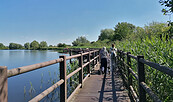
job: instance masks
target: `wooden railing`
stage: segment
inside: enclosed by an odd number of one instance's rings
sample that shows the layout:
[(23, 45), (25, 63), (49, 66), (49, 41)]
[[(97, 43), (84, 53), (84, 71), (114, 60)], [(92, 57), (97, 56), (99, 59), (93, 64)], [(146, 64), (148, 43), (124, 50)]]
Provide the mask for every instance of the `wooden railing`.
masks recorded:
[[(59, 56), (59, 59), (57, 59), (45, 62), (40, 63), (27, 66), (25, 66), (8, 70), (6, 66), (0, 66), (0, 102), (6, 102), (8, 101), (7, 96), (8, 98), (8, 92), (7, 81), (9, 77), (12, 77), (21, 74), (31, 71), (48, 66), (53, 64), (60, 63), (60, 80), (50, 87), (29, 101), (30, 102), (37, 102), (41, 100), (50, 93), (54, 90), (59, 86), (60, 86), (60, 102), (66, 102), (70, 100), (75, 93), (79, 88), (82, 88), (84, 81), (87, 79), (91, 72), (90, 70), (91, 68), (91, 63), (95, 64), (93, 65), (94, 67), (99, 63), (97, 63), (99, 59), (99, 51), (97, 50), (93, 50), (95, 51), (89, 51), (84, 53), (76, 54), (78, 55), (69, 56), (67, 57), (63, 55), (64, 56)], [(67, 80), (75, 74), (77, 74), (75, 73), (79, 72), (79, 84), (77, 87), (69, 97), (67, 99)], [(71, 73), (67, 75), (66, 72), (66, 61), (71, 59), (74, 58), (78, 58), (79, 62), (79, 68), (78, 68), (74, 71)], [(84, 79), (83, 78), (83, 68), (85, 67), (88, 66), (87, 69), (87, 73), (88, 73)], [(87, 56), (87, 61), (84, 65), (83, 62), (83, 60), (84, 62), (83, 56)]]
[[(132, 53), (128, 52), (127, 53), (120, 50), (118, 50), (118, 54), (117, 58), (120, 63), (119, 62), (121, 68), (119, 68), (122, 74), (122, 77), (127, 87), (129, 92), (129, 96), (132, 96), (133, 100), (137, 101), (138, 102), (146, 102), (146, 93), (156, 102), (161, 102), (161, 101), (155, 93), (149, 88), (145, 82), (145, 72), (144, 65), (145, 65), (149, 66), (166, 74), (172, 77), (173, 77), (173, 69), (160, 65), (156, 63), (151, 62), (144, 59), (144, 56), (135, 56), (130, 54)], [(134, 87), (132, 85), (132, 77), (133, 75), (135, 79), (138, 83), (138, 94), (134, 91)], [(132, 69), (132, 67), (131, 58), (136, 60), (137, 62), (137, 70), (139, 71), (135, 72)], [(127, 74), (125, 74), (125, 71), (127, 71)], [(126, 61), (125, 63), (125, 59), (126, 57)]]

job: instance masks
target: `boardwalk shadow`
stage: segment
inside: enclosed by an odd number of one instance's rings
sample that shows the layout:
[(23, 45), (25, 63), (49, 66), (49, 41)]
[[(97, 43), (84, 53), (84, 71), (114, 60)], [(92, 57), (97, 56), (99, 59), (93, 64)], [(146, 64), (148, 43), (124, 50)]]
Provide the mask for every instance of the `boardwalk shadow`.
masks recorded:
[[(99, 102), (103, 102), (103, 100), (117, 102), (116, 94), (115, 83), (114, 77), (114, 73), (112, 71), (111, 82), (109, 82), (109, 85), (113, 85), (109, 87), (112, 87), (112, 90), (106, 91), (105, 89), (105, 85), (107, 85), (106, 82), (107, 79), (111, 79), (106, 77), (107, 75), (108, 74), (104, 74), (103, 81), (102, 80), (102, 85), (99, 98)], [(105, 97), (104, 98), (104, 93), (106, 93), (107, 92), (111, 92), (112, 93), (111, 96)]]

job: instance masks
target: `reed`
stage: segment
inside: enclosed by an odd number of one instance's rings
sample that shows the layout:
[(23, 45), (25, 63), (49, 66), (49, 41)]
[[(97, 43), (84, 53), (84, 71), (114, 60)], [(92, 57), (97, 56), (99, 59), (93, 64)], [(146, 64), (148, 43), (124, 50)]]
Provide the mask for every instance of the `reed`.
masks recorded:
[[(166, 38), (166, 36), (161, 37), (163, 38), (159, 38), (153, 37), (149, 38), (147, 37), (143, 39), (139, 39), (135, 41), (131, 41), (127, 40), (120, 42), (119, 41), (116, 45), (117, 48), (122, 50), (126, 52), (132, 52), (130, 53), (136, 56), (139, 55), (143, 55), (145, 59), (153, 62), (162, 65), (166, 66), (170, 68), (173, 68), (173, 39)], [(169, 102), (173, 101), (173, 78), (155, 69), (145, 65), (146, 81), (147, 85), (157, 94), (162, 101)], [(132, 68), (136, 73), (137, 71), (137, 64), (135, 60), (132, 60)], [(136, 90), (138, 90), (136, 85), (138, 84), (133, 83), (134, 87), (136, 87), (135, 91)]]

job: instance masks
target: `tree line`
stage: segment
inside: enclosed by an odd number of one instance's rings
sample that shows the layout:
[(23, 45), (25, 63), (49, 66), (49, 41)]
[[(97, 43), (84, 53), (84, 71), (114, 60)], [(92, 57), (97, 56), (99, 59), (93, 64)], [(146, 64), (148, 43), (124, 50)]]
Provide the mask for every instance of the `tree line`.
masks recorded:
[[(169, 25), (169, 27), (167, 23), (165, 23), (153, 22), (148, 24), (143, 27), (136, 26), (130, 23), (126, 22), (119, 22), (119, 23), (115, 25), (114, 29), (103, 29), (101, 30), (97, 41), (94, 41), (90, 42), (86, 37), (82, 36), (79, 37), (75, 39), (72, 43), (73, 47), (95, 47), (110, 46), (112, 42), (113, 43), (114, 43), (125, 40), (133, 41), (134, 40), (143, 39), (147, 37), (149, 38), (153, 37), (162, 38), (162, 36), (166, 35), (167, 37), (172, 38), (173, 36), (173, 31), (172, 29), (173, 27)], [(15, 43), (10, 43), (9, 46), (6, 46), (2, 44), (4, 43), (0, 43), (0, 49), (25, 49), (40, 50), (47, 49), (51, 47), (71, 47), (71, 46), (64, 43), (59, 43), (55, 46), (51, 45), (48, 46), (47, 42), (45, 41), (41, 41), (39, 44), (39, 42), (35, 40), (30, 43), (28, 42), (23, 45)]]
[(0, 49), (20, 49), (35, 50), (46, 50), (51, 47), (65, 47), (69, 46), (71, 46), (64, 43), (58, 43), (57, 46), (53, 45), (55, 46), (52, 45), (49, 45), (49, 47), (46, 41), (41, 41), (39, 44), (39, 42), (35, 40), (31, 42), (32, 43), (27, 42), (23, 45), (16, 43), (9, 43), (9, 46), (6, 46), (2, 43), (0, 43)]
[[(99, 36), (98, 35), (98, 39), (99, 40), (90, 42), (85, 38), (87, 37), (82, 37), (82, 36), (77, 38), (76, 40), (72, 42), (73, 46), (94, 46), (94, 47), (102, 45), (106, 46), (113, 42), (117, 42), (125, 40), (127, 40), (131, 41), (140, 39), (141, 40), (146, 38), (147, 37), (149, 38), (154, 37), (162, 39), (163, 36), (166, 36), (166, 39), (172, 39), (173, 37), (173, 23), (170, 18), (168, 22), (166, 23), (153, 22), (148, 24), (143, 27), (136, 26), (130, 23), (126, 22), (119, 22), (119, 23), (115, 25), (114, 29), (102, 29)], [(163, 15), (167, 15), (171, 17), (171, 16), (173, 12), (173, 1), (171, 0), (159, 0), (159, 2), (164, 8), (160, 11), (162, 11)]]
[[(173, 22), (169, 21), (168, 20), (168, 24), (166, 23), (153, 22), (148, 24), (143, 27), (136, 26), (130, 23), (126, 22), (119, 22), (119, 23), (115, 25), (114, 29), (102, 29), (100, 32), (100, 36), (99, 34), (98, 39), (99, 40), (90, 42), (86, 37), (82, 36), (79, 37), (75, 39), (72, 43), (73, 46), (76, 47), (88, 46), (93, 47), (109, 46), (112, 43), (125, 40), (133, 41), (134, 40), (141, 39), (141, 40), (147, 37), (151, 38), (152, 37), (157, 37), (161, 39), (162, 37), (166, 35), (167, 38), (173, 38)], [(0, 49), (34, 49), (32, 50), (41, 49), (47, 49), (48, 46), (46, 41), (43, 41), (39, 43), (35, 40), (34, 41), (30, 43), (28, 42), (23, 45), (25, 46), (23, 46), (20, 44), (14, 43), (10, 43), (9, 46), (4, 46), (1, 42), (0, 45)], [(165, 8), (162, 9), (163, 14), (166, 15), (171, 15), (173, 11), (173, 2), (170, 0), (159, 0), (159, 3), (165, 7)], [(49, 45), (49, 47), (66, 47), (71, 45), (67, 45), (64, 43), (59, 43), (57, 46)]]
[(170, 25), (166, 23), (154, 22), (148, 24), (143, 27), (136, 26), (130, 23), (126, 22), (119, 22), (119, 23), (115, 25), (114, 29), (103, 29), (100, 31), (100, 35), (98, 36), (98, 40), (96, 41), (89, 42), (86, 37), (80, 36), (82, 37), (78, 37), (75, 41), (72, 42), (73, 46), (81, 46), (79, 47), (86, 46), (91, 46), (95, 47), (102, 46), (110, 46), (112, 42), (113, 43), (114, 43), (125, 40), (133, 41), (136, 40), (141, 39), (141, 40), (147, 37), (149, 38), (153, 37), (160, 38), (161, 40), (162, 36), (165, 36), (166, 34), (167, 38), (171, 38), (173, 37), (173, 33), (172, 26), (168, 26)]

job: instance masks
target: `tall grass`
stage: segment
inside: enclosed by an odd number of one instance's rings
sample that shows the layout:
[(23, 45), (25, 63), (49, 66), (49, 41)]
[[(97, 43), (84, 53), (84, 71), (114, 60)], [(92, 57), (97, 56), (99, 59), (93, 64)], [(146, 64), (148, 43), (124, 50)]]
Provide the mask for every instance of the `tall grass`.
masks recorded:
[[(79, 72), (77, 73), (70, 78), (67, 82), (68, 87), (67, 88), (68, 92), (68, 96), (73, 92), (78, 85), (79, 83)], [(74, 59), (73, 59), (72, 63), (68, 63), (67, 66), (67, 75), (74, 71), (75, 70), (79, 67), (78, 64), (79, 64), (78, 60)]]
[[(126, 52), (131, 52), (131, 54), (136, 55), (143, 55), (145, 59), (159, 64), (162, 65), (166, 66), (170, 68), (173, 68), (173, 39), (166, 39), (166, 37), (159, 38), (153, 37), (150, 38), (146, 37), (147, 38), (137, 40), (135, 41), (130, 41), (126, 40), (121, 42), (116, 43), (116, 47)], [(145, 64), (146, 81), (147, 85), (157, 94), (162, 101), (168, 102), (173, 101), (173, 78), (169, 76), (146, 65)], [(131, 61), (134, 63), (133, 70), (137, 72), (136, 66), (136, 62), (135, 61)]]

